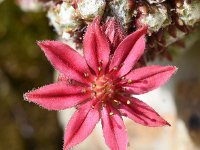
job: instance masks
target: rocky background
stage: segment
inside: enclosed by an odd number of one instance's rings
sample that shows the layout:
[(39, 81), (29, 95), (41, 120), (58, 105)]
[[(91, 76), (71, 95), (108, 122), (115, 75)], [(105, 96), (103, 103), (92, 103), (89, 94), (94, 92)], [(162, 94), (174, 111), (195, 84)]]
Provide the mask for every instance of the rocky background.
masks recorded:
[(47, 19), (43, 13), (23, 13), (13, 0), (6, 0), (0, 4), (0, 150), (51, 150), (62, 149), (62, 144), (63, 132), (58, 123), (56, 115), (56, 112), (52, 112), (42, 109), (35, 105), (24, 101), (23, 98), (23, 93), (33, 88), (52, 82), (53, 74), (53, 69), (48, 62), (36, 44), (36, 40), (54, 39), (54, 35), (52, 29), (49, 27)]

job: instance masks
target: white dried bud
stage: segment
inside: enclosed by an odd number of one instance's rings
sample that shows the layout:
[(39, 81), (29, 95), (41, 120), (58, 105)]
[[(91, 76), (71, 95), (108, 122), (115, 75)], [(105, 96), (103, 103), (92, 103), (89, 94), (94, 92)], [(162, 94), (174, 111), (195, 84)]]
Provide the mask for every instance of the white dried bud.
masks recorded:
[(146, 0), (151, 4), (162, 3), (163, 2), (167, 0)]
[(177, 8), (176, 10), (179, 15), (181, 20), (186, 24), (184, 25), (194, 26), (195, 23), (199, 21), (200, 21), (200, 1), (198, 0), (194, 1), (196, 0), (193, 0), (191, 4), (190, 2), (190, 4), (185, 1), (184, 2), (182, 6)]
[(119, 19), (121, 24), (124, 28), (125, 29), (127, 29), (132, 22), (133, 18), (132, 19), (133, 15), (134, 5), (135, 2), (132, 0), (114, 0), (109, 2), (109, 7), (110, 7), (112, 12), (115, 17)]
[(50, 22), (53, 26), (58, 34), (65, 38), (70, 38), (70, 37), (69, 33), (73, 32), (79, 29), (80, 27), (81, 22), (77, 15), (76, 11), (75, 10), (70, 3), (64, 2), (62, 4), (58, 4), (54, 7), (49, 9), (48, 13), (47, 15), (50, 21)]
[(81, 0), (81, 1), (77, 3), (78, 8), (77, 9), (79, 12), (82, 18), (83, 19), (87, 21), (91, 21), (98, 16), (102, 16), (103, 15), (106, 4), (105, 0)]
[(157, 8), (154, 13), (149, 13), (143, 17), (141, 18), (140, 22), (145, 25), (148, 25), (150, 33), (159, 31), (159, 29), (163, 28), (171, 24), (171, 17), (170, 17), (168, 12), (166, 8), (167, 7), (162, 6), (161, 7), (157, 7)]

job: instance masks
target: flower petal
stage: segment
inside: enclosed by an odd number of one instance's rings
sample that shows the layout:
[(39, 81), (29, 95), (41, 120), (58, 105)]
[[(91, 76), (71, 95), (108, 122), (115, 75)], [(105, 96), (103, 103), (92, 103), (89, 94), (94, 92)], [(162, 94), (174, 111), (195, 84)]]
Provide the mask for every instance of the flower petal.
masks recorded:
[(47, 109), (52, 110), (61, 110), (72, 107), (76, 105), (89, 99), (91, 94), (90, 93), (86, 88), (78, 86), (74, 86), (68, 85), (65, 83), (59, 82), (57, 83), (56, 83), (44, 86), (40, 88), (24, 94), (24, 98), (31, 102), (33, 102)]
[(98, 106), (94, 106), (96, 107), (94, 109), (90, 108), (92, 107), (92, 101), (88, 102), (90, 103), (85, 104), (78, 109), (74, 114), (70, 120), (65, 131), (64, 142), (64, 150), (67, 150), (72, 147), (80, 143), (81, 142), (90, 135), (92, 131), (98, 122), (100, 118), (99, 112), (98, 110)]
[(86, 85), (82, 83), (81, 83), (69, 78), (70, 77), (67, 77), (63, 74), (61, 73), (58, 75), (57, 82), (61, 82), (67, 84), (69, 84), (75, 86), (79, 86), (85, 88), (83, 87), (88, 88), (84, 86), (86, 86)]
[[(113, 16), (112, 18), (111, 18), (103, 25), (103, 29), (110, 42), (112, 49), (113, 50), (115, 50), (117, 47), (125, 37), (125, 35), (121, 26), (120, 27), (120, 23), (117, 22)], [(113, 52), (112, 50), (111, 54)]]
[[(120, 43), (115, 52), (111, 61), (111, 63), (109, 67), (109, 71), (110, 71), (115, 67), (119, 68), (121, 65), (125, 68), (121, 71), (120, 71), (119, 75), (122, 76), (130, 71), (130, 70), (133, 66), (136, 61), (140, 58), (143, 53), (144, 49), (144, 35), (146, 34), (147, 28), (148, 27), (144, 27), (136, 31), (128, 36)], [(123, 64), (126, 59), (127, 59), (126, 64), (123, 65)], [(130, 65), (127, 64), (130, 63)], [(129, 66), (124, 66), (127, 65)], [(137, 49), (138, 48), (140, 49)]]
[(104, 137), (107, 145), (108, 145), (111, 150), (125, 150), (127, 149), (128, 139), (125, 127), (122, 119), (119, 113), (114, 109), (107, 106), (106, 106), (104, 107), (103, 108), (101, 114), (102, 121), (102, 125)]
[(140, 37), (136, 42), (129, 54), (124, 61), (122, 66), (117, 73), (116, 76), (121, 77), (128, 73), (133, 67), (137, 62), (143, 54), (144, 53), (145, 45), (145, 37), (144, 35)]
[(110, 50), (110, 46), (106, 36), (102, 31), (100, 25), (100, 20), (101, 19), (97, 18), (88, 26), (84, 39), (83, 47), (84, 51), (84, 56), (89, 66), (94, 70), (96, 74), (99, 74), (99, 70), (105, 71), (105, 69), (107, 66), (109, 59)]
[(137, 123), (141, 124), (145, 126), (156, 127), (168, 125), (170, 126), (170, 124), (166, 121), (152, 108), (143, 102), (135, 98), (125, 97), (120, 97), (122, 103), (121, 103), (119, 108), (118, 108), (123, 114), (131, 119)]
[(177, 69), (176, 67), (170, 66), (149, 66), (137, 69), (136, 69), (131, 72), (125, 76), (126, 80), (127, 81), (131, 81), (130, 83), (126, 82), (123, 86), (125, 87), (127, 93), (138, 94), (142, 94), (153, 90), (159, 87), (168, 81), (169, 78), (174, 74)]
[[(61, 73), (72, 79), (73, 79), (82, 83), (88, 83), (88, 77), (92, 77), (92, 76), (88, 67), (83, 57), (77, 52), (67, 45), (64, 44), (64, 43), (56, 41), (45, 41), (37, 43), (44, 52), (46, 56), (53, 66)], [(89, 74), (88, 75), (86, 78), (85, 74)]]

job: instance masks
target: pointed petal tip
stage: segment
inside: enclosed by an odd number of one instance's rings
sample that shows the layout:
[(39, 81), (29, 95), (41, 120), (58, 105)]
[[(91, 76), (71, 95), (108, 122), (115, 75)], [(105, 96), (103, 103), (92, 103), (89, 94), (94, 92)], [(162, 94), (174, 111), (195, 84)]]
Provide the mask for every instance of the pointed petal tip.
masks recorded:
[[(32, 101), (32, 98), (33, 94), (32, 96), (32, 91), (34, 92), (35, 89), (34, 89), (31, 91), (29, 91), (23, 94), (23, 99), (28, 102), (31, 103), (37, 104), (40, 108), (44, 109), (44, 107), (42, 105), (38, 104), (36, 102), (35, 103), (33, 99)], [(45, 110), (49, 110), (51, 109), (47, 109)]]
[(41, 48), (48, 45), (52, 44), (57, 41), (51, 40), (43, 40), (41, 41), (36, 41), (37, 45)]
[(23, 94), (23, 96), (24, 100), (30, 102), (35, 102), (33, 101), (32, 100), (35, 90), (36, 90), (38, 89), (34, 89), (32, 90), (31, 90)]
[[(171, 127), (171, 124), (162, 117), (161, 116), (160, 127), (167, 126)], [(158, 127), (159, 127), (159, 126), (158, 125)]]
[(43, 52), (46, 51), (45, 47), (51, 44), (49, 43), (52, 41), (46, 40), (44, 41), (37, 41), (37, 45), (40, 47)]
[(171, 127), (171, 124), (163, 118), (161, 116), (160, 118), (161, 120), (157, 122), (157, 125), (151, 125), (148, 127), (162, 127), (166, 126)]
[(23, 94), (23, 99), (26, 101), (28, 101), (28, 95), (27, 97), (28, 93), (29, 92)]
[(171, 124), (166, 121), (166, 126), (172, 127), (171, 126)]
[(39, 46), (44, 44), (50, 40), (43, 40), (41, 41), (36, 41), (37, 45), (39, 45)]
[(169, 68), (169, 70), (173, 71), (172, 72), (172, 74), (175, 74), (177, 72), (178, 68), (175, 66), (165, 66)]
[(171, 127), (171, 124), (163, 118), (162, 117), (162, 121), (160, 123), (160, 127), (164, 126), (168, 126)]
[[(31, 103), (31, 102), (37, 104), (36, 102), (35, 103), (33, 99), (34, 95), (33, 97), (35, 89), (34, 89), (32, 90), (31, 90), (23, 94), (23, 99), (28, 102)], [(38, 104), (40, 107), (41, 105)]]
[(174, 72), (175, 74), (178, 70), (178, 67), (174, 66), (173, 67)]
[(167, 65), (169, 66), (162, 66), (160, 67), (165, 67), (167, 72), (168, 71), (172, 74), (170, 75), (171, 77), (174, 73), (175, 75), (178, 70), (179, 69), (175, 66)]
[(163, 119), (160, 123), (160, 125), (156, 126), (152, 126), (155, 127), (162, 127), (166, 126), (171, 127), (171, 124), (169, 122), (162, 118)]
[(159, 124), (150, 126), (151, 127), (162, 127), (166, 126), (167, 127), (171, 127), (171, 124), (164, 119), (162, 118), (163, 119)]
[(42, 40), (40, 41), (36, 41), (37, 45), (42, 48), (43, 46), (47, 46), (57, 44), (62, 44), (67, 45), (65, 43), (61, 41), (49, 40)]
[(23, 97), (25, 101), (29, 101), (30, 103), (31, 95), (31, 91), (29, 91), (25, 93), (24, 92)]

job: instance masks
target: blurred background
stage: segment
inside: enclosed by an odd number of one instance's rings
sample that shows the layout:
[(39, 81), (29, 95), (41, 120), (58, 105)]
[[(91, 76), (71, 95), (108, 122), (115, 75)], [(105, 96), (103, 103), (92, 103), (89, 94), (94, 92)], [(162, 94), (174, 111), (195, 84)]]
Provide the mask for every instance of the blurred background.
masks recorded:
[[(39, 48), (36, 43), (37, 40), (56, 39), (57, 36), (53, 28), (49, 26), (49, 22), (44, 11), (35, 12), (23, 12), (16, 3), (16, 1), (10, 0), (4, 0), (0, 5), (0, 150), (53, 150), (62, 149), (63, 141), (63, 127), (67, 124), (64, 120), (68, 120), (71, 113), (59, 112), (59, 116), (56, 112), (45, 110), (31, 103), (31, 104), (23, 100), (23, 94), (34, 87), (36, 88), (53, 82), (54, 71), (50, 64)], [(154, 108), (167, 120), (171, 123), (172, 127), (168, 128), (149, 128), (138, 125), (130, 121), (126, 121), (130, 141), (128, 150), (200, 150), (200, 60), (200, 29), (198, 26), (196, 31), (185, 39), (186, 44), (185, 48), (180, 48), (174, 47), (171, 48), (174, 53), (176, 48), (179, 54), (173, 53), (174, 57), (173, 62), (165, 62), (165, 64), (175, 65), (180, 68), (178, 72), (175, 76), (166, 86), (143, 97), (140, 99), (148, 99), (145, 101)], [(106, 149), (102, 137), (99, 125), (86, 142), (76, 148), (79, 150), (85, 150), (89, 149), (102, 150)], [(97, 143), (91, 145), (94, 141)], [(149, 101), (150, 98), (154, 101)]]
[(49, 27), (47, 17), (46, 19), (45, 13), (37, 12), (38, 13), (22, 12), (13, 0), (6, 0), (0, 4), (0, 150), (49, 150), (62, 149), (63, 133), (58, 123), (56, 112), (47, 111), (35, 105), (31, 105), (23, 100), (23, 93), (36, 87), (50, 83), (53, 79), (53, 69), (48, 62), (37, 45), (36, 40), (54, 39), (55, 37), (53, 30)]

